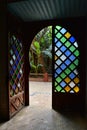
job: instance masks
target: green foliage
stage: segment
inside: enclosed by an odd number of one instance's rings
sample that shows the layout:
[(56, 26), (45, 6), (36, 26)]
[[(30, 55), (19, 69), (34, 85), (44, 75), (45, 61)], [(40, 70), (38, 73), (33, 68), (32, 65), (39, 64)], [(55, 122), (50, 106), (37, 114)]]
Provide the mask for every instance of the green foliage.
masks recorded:
[[(47, 27), (41, 30), (35, 37), (31, 45), (30, 51), (29, 53), (29, 57), (30, 61), (31, 71), (36, 72), (34, 73), (42, 72), (42, 68), (44, 67), (44, 70), (48, 71), (50, 66), (50, 70), (51, 69), (50, 65), (52, 62), (52, 26), (48, 26), (50, 27)], [(44, 63), (40, 61), (43, 60), (44, 62)]]

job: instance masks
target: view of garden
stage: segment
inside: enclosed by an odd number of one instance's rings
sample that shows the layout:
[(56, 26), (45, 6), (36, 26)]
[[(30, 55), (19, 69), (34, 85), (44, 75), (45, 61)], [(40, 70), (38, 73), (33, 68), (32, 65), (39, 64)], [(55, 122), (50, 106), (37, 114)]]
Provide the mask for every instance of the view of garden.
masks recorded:
[(29, 60), (31, 69), (30, 73), (30, 77), (42, 77), (44, 78), (45, 75), (47, 79), (45, 79), (43, 80), (48, 81), (48, 75), (51, 76), (52, 74), (52, 26), (49, 26), (45, 28), (40, 31), (34, 38), (31, 44), (30, 50), (29, 53)]

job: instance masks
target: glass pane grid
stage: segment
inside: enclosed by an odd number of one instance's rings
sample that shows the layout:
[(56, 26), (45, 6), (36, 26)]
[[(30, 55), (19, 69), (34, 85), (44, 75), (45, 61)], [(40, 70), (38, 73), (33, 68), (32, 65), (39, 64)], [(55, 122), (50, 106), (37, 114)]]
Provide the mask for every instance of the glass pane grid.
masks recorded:
[(55, 83), (56, 82), (55, 90), (59, 92), (64, 92), (75, 93), (79, 92), (79, 87), (80, 79), (79, 81), (78, 71), (76, 69), (79, 63), (78, 57), (79, 57), (78, 45), (74, 37), (68, 32), (67, 31), (66, 29), (58, 27), (57, 25), (56, 28), (59, 28), (58, 33), (56, 31), (56, 38), (58, 42), (55, 43), (55, 48), (57, 48), (55, 52), (56, 56), (55, 60), (56, 68), (55, 67), (56, 71)]
[(23, 77), (23, 75), (22, 71), (23, 67), (22, 68), (23, 64), (23, 56), (22, 49), (22, 45), (17, 39), (14, 35), (8, 38), (12, 40), (9, 40), (12, 42), (10, 43), (9, 44), (9, 49), (10, 47), (9, 54), (10, 52), (10, 57), (9, 66), (10, 64), (9, 69), (9, 78), (10, 76), (9, 82), (10, 86), (9, 84), (10, 89), (9, 87), (10, 91), (10, 95), (11, 97), (19, 93), (20, 92), (20, 88), (21, 86), (21, 91), (23, 91), (23, 85), (20, 84), (21, 79), (23, 84), (24, 84), (24, 81), (22, 77)]

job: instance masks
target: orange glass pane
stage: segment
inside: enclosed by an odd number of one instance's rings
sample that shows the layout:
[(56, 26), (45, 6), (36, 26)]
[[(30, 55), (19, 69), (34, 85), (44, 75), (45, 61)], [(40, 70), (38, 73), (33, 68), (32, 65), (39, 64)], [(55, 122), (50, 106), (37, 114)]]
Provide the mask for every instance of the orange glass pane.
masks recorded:
[(71, 88), (68, 86), (67, 85), (64, 89), (67, 91), (65, 92), (69, 92)]
[(65, 80), (66, 83), (68, 83), (72, 80), (68, 77), (66, 77)]
[(77, 76), (74, 80), (74, 81), (76, 84), (79, 83), (79, 78)]
[(59, 59), (58, 58), (55, 54), (55, 60)]
[(71, 35), (68, 31), (65, 35), (66, 38), (69, 38)]
[(79, 87), (77, 85), (74, 89), (74, 90), (76, 93), (79, 92)]

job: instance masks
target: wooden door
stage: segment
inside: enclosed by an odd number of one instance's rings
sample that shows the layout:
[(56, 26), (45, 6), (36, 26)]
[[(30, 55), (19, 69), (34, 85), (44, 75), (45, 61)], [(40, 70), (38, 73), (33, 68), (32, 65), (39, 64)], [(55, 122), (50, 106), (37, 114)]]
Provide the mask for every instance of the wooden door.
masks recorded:
[(11, 35), (10, 32), (8, 36), (9, 52), (9, 110), (10, 114), (9, 112), (10, 117), (11, 117), (16, 113), (23, 107), (25, 103), (24, 98), (24, 66), (23, 53), (23, 49), (21, 41), (14, 35)]
[[(67, 29), (57, 25), (55, 26), (53, 26), (53, 81), (52, 98), (52, 105), (53, 109), (59, 110), (62, 111), (70, 110), (79, 111), (84, 111), (85, 105), (85, 42), (82, 43), (83, 40), (84, 42), (84, 34), (83, 32), (81, 36), (77, 35), (81, 38), (77, 38), (79, 39), (79, 43), (77, 40)], [(76, 29), (77, 28), (73, 29), (76, 30)], [(79, 35), (79, 32), (78, 33)]]

